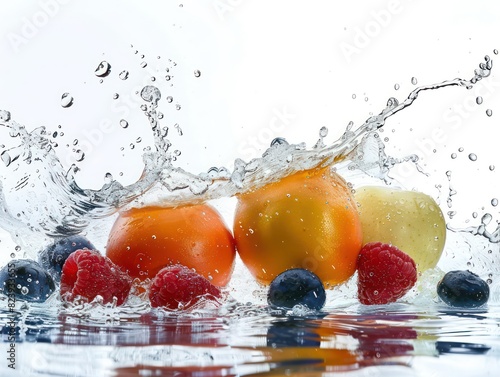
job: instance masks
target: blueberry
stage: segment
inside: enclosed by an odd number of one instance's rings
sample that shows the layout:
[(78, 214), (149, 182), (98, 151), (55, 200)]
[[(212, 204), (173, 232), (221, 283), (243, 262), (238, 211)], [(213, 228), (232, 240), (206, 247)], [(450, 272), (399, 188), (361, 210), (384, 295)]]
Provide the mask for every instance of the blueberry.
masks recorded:
[(32, 302), (43, 302), (55, 291), (55, 284), (52, 276), (35, 261), (27, 259), (19, 259), (17, 260), (12, 260), (0, 270), (0, 292), (9, 297), (9, 302), (13, 302), (17, 299)]
[(320, 279), (313, 273), (307, 270), (298, 268), (285, 271), (277, 276), (271, 283), (269, 288), (267, 300), (269, 305), (274, 308), (285, 309), (291, 309), (297, 305), (302, 305), (314, 310), (319, 310), (325, 305), (326, 295), (324, 287)]
[(93, 244), (83, 236), (75, 235), (57, 240), (39, 253), (38, 259), (40, 264), (51, 273), (55, 281), (59, 282), (61, 277), (63, 265), (70, 254), (77, 250), (86, 248), (92, 250), (96, 250)]
[(477, 275), (469, 271), (459, 271), (451, 271), (446, 274), (437, 285), (437, 292), (440, 298), (447, 304), (454, 307), (469, 308), (473, 308), (481, 306), (487, 302), (489, 297), (489, 285)]

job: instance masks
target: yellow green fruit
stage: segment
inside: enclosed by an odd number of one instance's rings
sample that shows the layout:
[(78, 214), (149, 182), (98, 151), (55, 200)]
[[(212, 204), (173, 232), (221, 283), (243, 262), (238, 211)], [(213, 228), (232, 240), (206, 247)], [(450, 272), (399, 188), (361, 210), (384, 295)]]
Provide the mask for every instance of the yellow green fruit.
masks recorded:
[(446, 237), (446, 225), (443, 213), (433, 198), (421, 192), (403, 190), (379, 186), (367, 186), (356, 189), (355, 198), (358, 204), (363, 234), (363, 243), (374, 242), (391, 243), (412, 257), (417, 265), (417, 269), (422, 272), (437, 265), (445, 245)]

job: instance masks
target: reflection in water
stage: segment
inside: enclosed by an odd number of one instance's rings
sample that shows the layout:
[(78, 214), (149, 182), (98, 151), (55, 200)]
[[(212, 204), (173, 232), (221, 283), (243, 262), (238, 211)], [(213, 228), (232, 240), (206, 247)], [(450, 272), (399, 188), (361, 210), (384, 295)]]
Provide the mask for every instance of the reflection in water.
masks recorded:
[[(332, 372), (360, 371), (373, 366), (396, 366), (411, 370), (415, 361), (426, 357), (443, 358), (441, 365), (445, 366), (448, 355), (458, 354), (462, 357), (493, 357), (499, 348), (497, 336), (499, 322), (494, 313), (481, 313), (482, 317), (437, 313), (410, 312), (409, 307), (393, 312), (320, 313), (303, 317), (273, 316), (264, 310), (223, 315), (218, 310), (207, 310), (181, 316), (157, 311), (112, 323), (101, 322), (66, 314), (42, 317), (38, 313), (34, 317), (20, 313), (17, 318), (16, 339), (19, 354), (32, 355), (28, 358), (21, 358), (24, 375), (58, 375), (64, 365), (64, 375), (85, 375), (114, 376), (232, 376), (255, 375), (269, 376), (286, 375), (319, 375)], [(0, 314), (2, 326), (2, 341), (7, 342), (9, 311)]]

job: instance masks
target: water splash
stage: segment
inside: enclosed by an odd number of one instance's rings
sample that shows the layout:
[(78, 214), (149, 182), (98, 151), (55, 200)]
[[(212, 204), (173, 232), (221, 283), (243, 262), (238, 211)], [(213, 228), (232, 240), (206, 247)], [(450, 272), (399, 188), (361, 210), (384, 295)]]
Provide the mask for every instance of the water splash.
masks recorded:
[[(162, 93), (156, 86), (146, 85), (139, 94), (145, 102), (142, 106), (154, 137), (154, 147), (143, 154), (144, 169), (141, 178), (131, 185), (126, 186), (109, 176), (100, 190), (81, 189), (74, 180), (77, 168), (74, 164), (66, 172), (58, 159), (44, 127), (28, 132), (25, 127), (13, 120), (9, 112), (0, 110), (0, 126), (8, 128), (10, 137), (19, 139), (18, 145), (1, 151), (1, 158), (7, 171), (0, 185), (1, 225), (11, 233), (20, 234), (20, 229), (51, 236), (58, 236), (78, 233), (84, 230), (92, 220), (104, 218), (127, 206), (154, 205), (171, 206), (233, 196), (252, 188), (261, 186), (298, 171), (321, 166), (334, 165), (338, 168), (343, 166), (383, 180), (389, 180), (388, 173), (396, 164), (407, 161), (413, 162), (419, 171), (423, 172), (418, 163), (418, 156), (411, 155), (398, 160), (385, 154), (384, 145), (377, 132), (389, 118), (411, 105), (422, 92), (453, 86), (470, 88), (480, 80), (490, 75), (492, 63), (487, 55), (470, 80), (458, 78), (431, 85), (420, 86), (411, 91), (403, 102), (391, 97), (378, 115), (372, 116), (355, 129), (351, 122), (339, 139), (328, 146), (323, 142), (329, 131), (325, 126), (320, 129), (318, 141), (312, 149), (307, 149), (304, 144), (290, 144), (281, 138), (276, 138), (262, 156), (247, 162), (237, 158), (232, 171), (226, 167), (212, 168), (206, 173), (194, 174), (174, 165), (179, 150), (170, 151), (171, 143), (166, 137), (169, 129), (160, 125), (161, 115), (158, 109)], [(97, 77), (106, 77), (111, 69), (109, 63), (103, 61), (96, 70)], [(125, 128), (128, 123), (123, 120), (119, 123)]]

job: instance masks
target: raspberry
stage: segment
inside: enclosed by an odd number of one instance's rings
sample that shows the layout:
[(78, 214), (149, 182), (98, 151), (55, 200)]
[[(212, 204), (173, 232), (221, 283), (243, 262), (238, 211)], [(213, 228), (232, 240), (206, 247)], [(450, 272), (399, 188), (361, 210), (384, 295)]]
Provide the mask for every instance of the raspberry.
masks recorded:
[(357, 262), (358, 276), (358, 297), (361, 303), (366, 305), (375, 304), (385, 304), (393, 302), (405, 295), (414, 285), (417, 279), (417, 274), (416, 265), (412, 258), (394, 246), (378, 242), (376, 243), (368, 243), (360, 251)]
[(104, 303), (108, 303), (113, 302), (113, 298), (117, 297), (117, 305), (122, 305), (127, 298), (132, 285), (132, 281), (130, 277), (123, 272), (106, 257), (101, 255), (98, 251), (85, 249), (81, 249), (70, 254), (63, 266), (60, 289), (62, 299), (66, 301), (73, 301), (78, 295), (91, 301), (98, 295), (102, 296)]
[(214, 299), (220, 298), (221, 294), (220, 290), (204, 277), (198, 274), (185, 266), (177, 264), (166, 267), (159, 271), (153, 280), (150, 288), (149, 295), (150, 302), (153, 307), (161, 307), (172, 310), (181, 309), (187, 309), (193, 306), (203, 297)]

